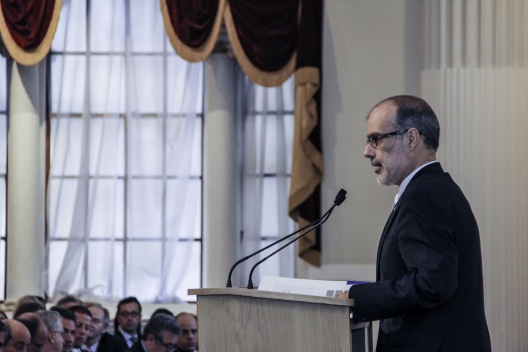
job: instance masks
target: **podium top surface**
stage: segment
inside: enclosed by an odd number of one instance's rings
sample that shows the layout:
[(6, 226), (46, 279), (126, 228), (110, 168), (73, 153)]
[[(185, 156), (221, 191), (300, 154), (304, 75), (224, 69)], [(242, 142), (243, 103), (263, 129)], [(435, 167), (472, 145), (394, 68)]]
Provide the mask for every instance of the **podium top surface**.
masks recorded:
[(353, 299), (346, 299), (331, 297), (314, 296), (308, 295), (285, 293), (280, 292), (264, 291), (256, 289), (238, 288), (204, 288), (200, 289), (188, 289), (188, 295), (207, 296), (215, 296), (226, 295), (250, 297), (256, 298), (267, 299), (281, 300), (330, 305), (339, 306), (346, 306), (351, 307), (355, 304)]

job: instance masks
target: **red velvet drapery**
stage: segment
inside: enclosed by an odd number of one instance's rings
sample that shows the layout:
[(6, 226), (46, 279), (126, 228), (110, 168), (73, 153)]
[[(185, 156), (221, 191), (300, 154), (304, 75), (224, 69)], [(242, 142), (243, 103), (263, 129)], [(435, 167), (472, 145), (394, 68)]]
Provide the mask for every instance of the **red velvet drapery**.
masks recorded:
[[(188, 61), (197, 61), (205, 59), (213, 49), (212, 43), (217, 41), (221, 17), (223, 17), (231, 46), (241, 67), (251, 80), (264, 86), (279, 86), (295, 72), (295, 122), (294, 143), (289, 210), (290, 216), (302, 226), (318, 218), (320, 214), (320, 185), (323, 174), (323, 160), (321, 150), (320, 114), (322, 17), (323, 0), (202, 0), (160, 0), (166, 29), (173, 45), (178, 54)], [(298, 247), (302, 258), (315, 265), (320, 265), (320, 239), (318, 233), (305, 237)]]
[(60, 11), (62, 4), (62, 0), (0, 0), (0, 34), (10, 55), (18, 62), (24, 65), (32, 65), (37, 63), (42, 60), (49, 51), (51, 44), (58, 22)]

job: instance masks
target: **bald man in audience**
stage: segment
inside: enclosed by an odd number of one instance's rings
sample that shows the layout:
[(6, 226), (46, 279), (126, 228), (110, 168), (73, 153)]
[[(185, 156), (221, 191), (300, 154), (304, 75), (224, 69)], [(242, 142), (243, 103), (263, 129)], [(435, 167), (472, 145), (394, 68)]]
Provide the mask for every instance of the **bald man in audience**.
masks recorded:
[(178, 338), (176, 352), (194, 352), (198, 351), (198, 324), (196, 316), (190, 313), (183, 312), (177, 315), (176, 320), (181, 329), (181, 334)]
[(5, 352), (17, 352), (26, 351), (31, 343), (31, 336), (29, 331), (25, 325), (18, 321), (13, 319), (4, 319), (3, 322), (8, 328), (10, 332), (11, 337), (7, 343), (4, 349)]
[(30, 333), (31, 337), (31, 342), (27, 350), (29, 352), (41, 352), (44, 345), (47, 340), (48, 330), (44, 322), (37, 313), (29, 312), (28, 313), (24, 313), (17, 318), (17, 320), (24, 324), (28, 329)]

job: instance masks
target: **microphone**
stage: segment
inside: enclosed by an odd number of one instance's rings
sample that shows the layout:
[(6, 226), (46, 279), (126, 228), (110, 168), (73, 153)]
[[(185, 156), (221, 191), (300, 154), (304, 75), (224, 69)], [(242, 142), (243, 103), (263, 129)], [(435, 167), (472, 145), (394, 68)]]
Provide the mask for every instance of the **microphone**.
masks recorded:
[(305, 226), (282, 238), (264, 247), (249, 255), (242, 258), (233, 264), (229, 272), (226, 287), (232, 287), (231, 277), (234, 270), (236, 266), (245, 261), (260, 253), (265, 250), (307, 229), (309, 229), (308, 232), (316, 228), (323, 219), (329, 215), (332, 211), (334, 207), (340, 205), (346, 198), (346, 194), (347, 192), (343, 189), (341, 189), (336, 196), (334, 201), (334, 205), (324, 214), (319, 218)]
[(303, 233), (286, 244), (259, 261), (253, 266), (250, 272), (247, 287), (249, 290), (254, 288), (252, 280), (252, 275), (257, 266), (291, 244), (297, 241), (312, 231), (319, 227), (325, 222), (327, 221), (335, 207), (343, 203), (346, 198), (346, 191), (343, 189), (341, 189), (336, 196), (334, 203), (330, 209), (321, 217), (317, 220), (320, 220), (310, 228)]

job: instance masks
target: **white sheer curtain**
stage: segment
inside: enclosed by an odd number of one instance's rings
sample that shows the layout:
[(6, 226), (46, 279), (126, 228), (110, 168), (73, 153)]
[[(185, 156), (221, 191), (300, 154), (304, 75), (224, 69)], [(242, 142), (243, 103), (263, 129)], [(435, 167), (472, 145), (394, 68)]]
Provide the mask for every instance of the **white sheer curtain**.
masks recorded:
[(486, 312), (494, 351), (528, 351), (528, 335), (524, 326), (528, 315), (528, 283), (525, 272), (528, 265), (526, 230), (528, 226), (528, 167), (526, 161), (528, 122), (528, 44), (528, 3), (524, 1), (489, 0), (473, 1), (428, 1), (426, 11), (427, 68), (422, 74), (422, 94), (432, 105), (439, 117), (442, 130), (439, 153), (439, 159), (465, 192), (471, 203), (480, 227), (483, 258)]
[[(242, 254), (246, 255), (293, 231), (293, 221), (289, 219), (287, 210), (291, 167), (293, 128), (293, 77), (278, 88), (266, 88), (255, 84), (245, 78), (243, 126), (243, 189)], [(253, 275), (253, 281), (257, 286), (262, 275), (294, 277), (294, 246), (290, 246), (261, 264)], [(255, 258), (245, 263), (243, 269), (239, 271), (240, 284), (245, 286), (252, 266), (260, 259), (279, 247), (275, 246)]]
[(191, 64), (183, 61), (173, 53), (165, 35), (158, 2), (137, 0), (90, 0), (88, 8), (85, 0), (64, 1), (59, 26), (53, 46), (52, 73), (51, 164), (48, 188), (49, 276), (49, 295), (69, 293), (117, 299), (131, 294), (143, 301), (177, 301), (187, 298), (187, 288), (200, 286), (201, 158), (202, 64)]

